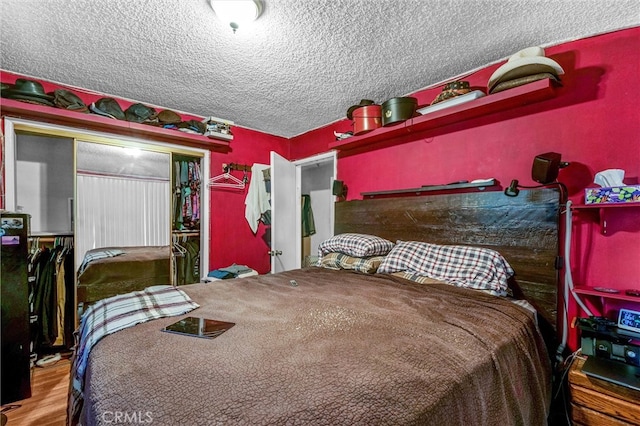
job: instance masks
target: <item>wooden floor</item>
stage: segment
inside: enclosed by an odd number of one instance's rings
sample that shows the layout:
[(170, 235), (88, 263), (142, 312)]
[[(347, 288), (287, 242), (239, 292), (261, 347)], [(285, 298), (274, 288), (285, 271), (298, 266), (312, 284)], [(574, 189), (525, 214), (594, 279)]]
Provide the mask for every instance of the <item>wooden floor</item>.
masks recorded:
[(70, 363), (69, 359), (63, 359), (55, 364), (44, 368), (36, 367), (32, 370), (32, 397), (27, 399), (9, 404), (3, 407), (20, 405), (19, 408), (8, 410), (3, 413), (7, 416), (7, 426), (64, 426), (66, 422), (67, 395), (69, 383)]

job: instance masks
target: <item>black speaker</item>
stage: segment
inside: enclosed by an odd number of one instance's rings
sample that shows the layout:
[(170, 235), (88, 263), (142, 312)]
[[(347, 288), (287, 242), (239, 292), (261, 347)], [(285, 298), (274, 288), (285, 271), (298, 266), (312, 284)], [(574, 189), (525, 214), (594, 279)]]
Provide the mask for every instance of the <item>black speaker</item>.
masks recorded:
[(563, 167), (565, 163), (561, 163), (561, 154), (553, 152), (549, 152), (536, 156), (534, 159), (532, 169), (532, 179), (537, 182), (544, 184), (550, 183), (556, 180), (558, 176), (559, 168)]
[(346, 195), (346, 186), (343, 181), (337, 180), (333, 180), (333, 185), (332, 192), (334, 196), (343, 197), (347, 196)]

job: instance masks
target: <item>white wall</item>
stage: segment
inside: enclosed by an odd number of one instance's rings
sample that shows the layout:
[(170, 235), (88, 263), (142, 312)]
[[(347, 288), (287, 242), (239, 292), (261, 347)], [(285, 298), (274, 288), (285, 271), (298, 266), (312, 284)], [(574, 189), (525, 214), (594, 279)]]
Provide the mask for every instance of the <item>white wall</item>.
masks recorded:
[(73, 233), (69, 207), (69, 199), (74, 197), (73, 139), (49, 137), (21, 134), (17, 136), (18, 142), (16, 148), (16, 210), (31, 214), (31, 233), (43, 232), (64, 233)]
[(332, 180), (334, 169), (334, 165), (332, 161), (313, 164), (302, 168), (301, 187), (302, 194), (309, 194), (311, 198), (311, 202), (316, 230), (316, 234), (311, 236), (311, 255), (317, 255), (317, 248), (320, 243), (333, 235), (333, 231), (331, 223), (331, 209), (333, 209)]

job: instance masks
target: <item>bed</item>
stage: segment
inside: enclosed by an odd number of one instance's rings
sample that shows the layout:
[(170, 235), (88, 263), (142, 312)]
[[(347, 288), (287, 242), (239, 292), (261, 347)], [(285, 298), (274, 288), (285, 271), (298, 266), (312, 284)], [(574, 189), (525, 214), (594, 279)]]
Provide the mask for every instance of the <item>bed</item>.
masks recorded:
[[(557, 284), (555, 261), (557, 254), (558, 192), (550, 190), (522, 192), (514, 201), (497, 192), (357, 201), (336, 203), (336, 236), (352, 233), (392, 240), (395, 244), (386, 255), (350, 253), (342, 268), (309, 267), (288, 272), (170, 288), (160, 288), (160, 292), (178, 292), (197, 308), (149, 321), (106, 335), (94, 344), (84, 366), (82, 404), (70, 404), (70, 424), (110, 424), (118, 418), (165, 425), (262, 424), (483, 424), (546, 425), (551, 399), (551, 367), (542, 323), (554, 324), (554, 310), (547, 299)], [(516, 274), (510, 278), (497, 274), (499, 281), (508, 280), (508, 289), (527, 301), (495, 296), (489, 290), (453, 285), (434, 278), (411, 280), (407, 271), (379, 273), (380, 268), (402, 267), (403, 257), (392, 255), (403, 241), (442, 245), (461, 245), (459, 238), (478, 249), (499, 253)], [(236, 325), (212, 340), (161, 332), (164, 327), (188, 315), (231, 322)]]
[(130, 246), (128, 247), (105, 247), (88, 250), (78, 271), (77, 286), (77, 299), (79, 304), (86, 306), (104, 298), (137, 290), (141, 290), (152, 285), (171, 283), (170, 258), (170, 246)]

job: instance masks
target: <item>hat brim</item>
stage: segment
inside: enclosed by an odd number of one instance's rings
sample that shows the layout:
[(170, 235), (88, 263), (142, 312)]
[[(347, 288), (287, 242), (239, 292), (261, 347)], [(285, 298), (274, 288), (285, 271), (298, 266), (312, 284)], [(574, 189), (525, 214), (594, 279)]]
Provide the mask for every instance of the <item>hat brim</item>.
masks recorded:
[(31, 103), (35, 103), (44, 105), (49, 106), (54, 106), (53, 99), (52, 97), (46, 95), (42, 96), (36, 94), (6, 90), (2, 92), (2, 97), (18, 100), (27, 101)]
[(163, 125), (166, 124), (175, 124), (179, 123), (183, 120), (182, 119), (177, 113), (173, 113), (165, 111), (164, 111), (157, 114), (157, 118), (159, 123)]
[(115, 116), (103, 111), (96, 107), (95, 103), (92, 103), (91, 105), (90, 103), (89, 110), (92, 112), (99, 115), (107, 117), (113, 119), (117, 119)]
[(540, 73), (524, 77), (508, 80), (503, 81), (497, 84), (491, 89), (490, 93), (493, 94), (506, 90), (544, 79), (549, 79), (553, 81), (557, 84), (561, 85), (561, 81), (558, 77), (551, 73)]
[(490, 92), (494, 86), (501, 82), (536, 74), (543, 73), (550, 73), (556, 76), (564, 74), (563, 68), (555, 61), (546, 57), (536, 56), (523, 58), (507, 62), (500, 67), (493, 73), (488, 82), (488, 88)]

